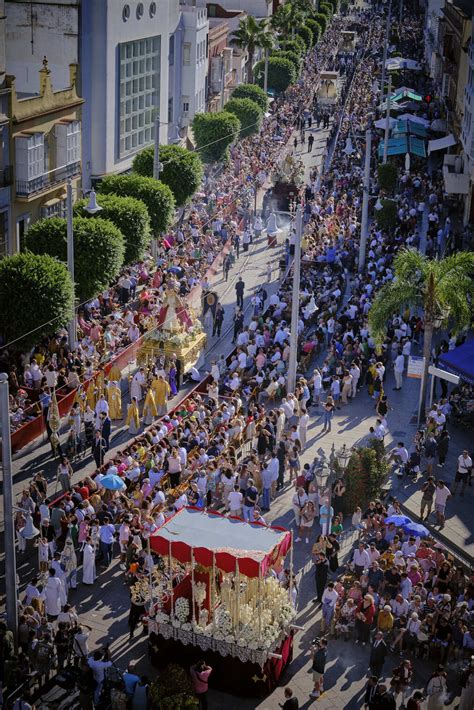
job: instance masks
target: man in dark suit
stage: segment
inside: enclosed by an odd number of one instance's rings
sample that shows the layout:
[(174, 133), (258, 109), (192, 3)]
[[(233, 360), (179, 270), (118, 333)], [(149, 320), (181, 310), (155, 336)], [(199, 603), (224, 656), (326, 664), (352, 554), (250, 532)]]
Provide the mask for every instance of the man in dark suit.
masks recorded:
[(371, 649), (369, 663), (371, 673), (378, 678), (380, 678), (388, 649), (387, 645), (383, 638), (383, 634), (381, 631), (377, 631)]
[(99, 430), (96, 430), (94, 439), (92, 445), (92, 454), (94, 458), (97, 468), (99, 468), (104, 462), (104, 456), (106, 452), (106, 443)]
[(110, 442), (109, 444), (111, 432), (111, 420), (109, 416), (106, 412), (102, 412), (100, 416), (101, 418), (101, 428), (100, 426), (101, 435), (105, 442), (106, 451), (108, 451), (110, 447)]

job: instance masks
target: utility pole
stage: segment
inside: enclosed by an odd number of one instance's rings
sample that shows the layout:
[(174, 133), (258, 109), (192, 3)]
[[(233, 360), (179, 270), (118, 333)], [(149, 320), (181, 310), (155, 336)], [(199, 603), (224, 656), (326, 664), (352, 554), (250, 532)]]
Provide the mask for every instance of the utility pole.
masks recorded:
[(302, 212), (301, 205), (298, 205), (295, 218), (296, 235), (295, 244), (295, 254), (293, 264), (293, 277), (292, 298), (291, 321), (290, 344), (290, 352), (288, 368), (287, 389), (288, 393), (294, 393), (296, 383), (297, 361), (298, 337), (299, 309), (300, 276), (301, 260), (302, 222), (303, 217)]
[(387, 17), (385, 39), (384, 47), (383, 52), (383, 58), (381, 84), (381, 101), (383, 101), (385, 85), (386, 67), (387, 58), (388, 52), (388, 47), (390, 35), (391, 11), (391, 0), (389, 0), (388, 12)]
[(363, 197), (361, 223), (361, 229), (359, 249), (359, 256), (358, 265), (359, 273), (363, 271), (365, 265), (366, 249), (368, 226), (368, 209), (370, 186), (371, 147), (372, 135), (369, 129), (366, 133), (366, 146), (364, 172), (363, 189)]
[(384, 138), (383, 164), (386, 164), (388, 155), (388, 147), (390, 127), (390, 118), (391, 98), (391, 94), (392, 78), (390, 74), (389, 78), (387, 95), (386, 100), (387, 104), (386, 113), (386, 122)]
[(14, 507), (13, 498), (12, 463), (10, 429), (9, 392), (8, 377), (6, 373), (0, 373), (0, 419), (2, 427), (2, 460), (3, 482), (3, 506), (4, 530), (5, 576), (6, 606), (7, 627), (13, 634), (14, 642), (16, 647), (18, 632), (18, 590), (16, 568), (15, 531), (13, 511)]
[(73, 285), (73, 300), (72, 317), (68, 324), (68, 337), (70, 350), (75, 352), (77, 340), (77, 328), (75, 306), (75, 291), (74, 258), (74, 244), (73, 221), (73, 191), (71, 178), (67, 180), (66, 208), (67, 228), (67, 264)]
[(153, 171), (153, 175), (154, 179), (159, 180), (161, 167), (159, 158), (160, 144), (159, 146), (160, 134), (160, 120), (158, 114), (155, 118), (154, 135), (154, 152)]
[(265, 50), (264, 77), (264, 89), (265, 95), (267, 95), (268, 85), (268, 66), (269, 54), (269, 50), (267, 47)]

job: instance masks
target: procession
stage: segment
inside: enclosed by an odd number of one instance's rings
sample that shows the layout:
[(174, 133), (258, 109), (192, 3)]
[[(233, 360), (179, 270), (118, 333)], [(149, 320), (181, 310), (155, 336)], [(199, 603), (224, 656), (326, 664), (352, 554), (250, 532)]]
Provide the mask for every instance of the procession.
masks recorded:
[[(22, 350), (1, 335), (2, 440), (5, 614), (0, 621), (2, 706), (8, 708), (286, 708), (300, 707), (429, 710), (474, 708), (474, 575), (472, 533), (472, 312), (474, 259), (459, 203), (448, 197), (446, 172), (436, 127), (450, 116), (426, 58), (427, 3), (391, 2), (320, 3), (332, 12), (298, 1), (282, 4), (268, 25), (283, 44), (285, 12), (297, 28), (280, 53), (287, 56), (324, 15), (324, 28), (301, 56), (295, 78), (286, 89), (263, 95), (272, 98), (257, 130), (232, 142), (222, 162), (206, 162), (198, 189), (138, 261), (125, 265), (107, 288), (74, 308), (74, 328), (49, 325)], [(463, 4), (454, 2), (465, 23), (473, 24)]]

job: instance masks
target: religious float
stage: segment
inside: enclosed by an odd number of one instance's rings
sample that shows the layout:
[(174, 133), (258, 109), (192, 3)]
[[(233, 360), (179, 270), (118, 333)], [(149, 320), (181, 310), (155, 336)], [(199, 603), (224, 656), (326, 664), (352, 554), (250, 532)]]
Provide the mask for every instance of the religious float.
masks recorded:
[(302, 161), (289, 153), (281, 163), (276, 168), (272, 176), (273, 186), (268, 194), (268, 208), (270, 212), (288, 211), (295, 212), (299, 199), (300, 192), (304, 184), (304, 167)]
[(137, 361), (140, 366), (153, 362), (157, 356), (163, 356), (167, 360), (175, 356), (181, 362), (181, 370), (183, 374), (198, 363), (204, 350), (207, 338), (193, 308), (184, 304), (175, 287), (170, 283), (167, 288), (164, 302), (159, 312), (157, 320), (151, 316), (146, 324), (148, 327), (137, 355)]
[[(240, 519), (188, 506), (177, 512), (150, 539), (151, 548), (161, 556), (162, 571), (154, 570), (153, 577), (140, 583), (145, 587), (131, 591), (152, 599), (148, 622), (150, 658), (158, 668), (174, 660), (187, 667), (203, 656), (213, 668), (212, 685), (239, 695), (264, 695), (272, 691), (292, 657), (295, 609), (293, 602), (293, 562), (292, 533), (282, 528), (248, 523)], [(285, 569), (288, 583), (283, 587), (276, 575)], [(286, 567), (283, 562), (288, 554), (289, 559)]]

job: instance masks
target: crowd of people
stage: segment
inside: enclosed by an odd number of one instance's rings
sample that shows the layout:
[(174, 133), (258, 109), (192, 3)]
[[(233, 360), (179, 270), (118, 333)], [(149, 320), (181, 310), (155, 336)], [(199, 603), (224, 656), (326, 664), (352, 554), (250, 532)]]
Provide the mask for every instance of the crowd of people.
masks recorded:
[[(409, 214), (414, 204), (426, 199), (435, 213), (439, 188), (437, 180), (415, 168), (402, 176), (398, 227), (390, 234), (372, 224), (366, 272), (350, 277), (356, 271), (361, 200), (360, 157), (343, 151), (349, 137), (365, 132), (368, 109), (377, 105), (377, 89), (367, 78), (378, 75), (378, 61), (374, 52), (382, 43), (383, 23), (372, 22), (364, 40), (365, 53), (358, 68), (349, 61), (345, 71), (350, 81), (335, 115), (337, 141), (328, 145), (329, 168), (320, 176), (313, 172), (305, 192), (304, 254), (300, 290), (299, 373), (294, 394), (286, 390), (290, 351), (291, 279), (282, 282), (274, 294), (254, 300), (252, 314), (247, 325), (237, 312), (234, 322), (235, 351), (215, 361), (206, 384), (109, 459), (104, 460), (108, 445), (99, 426), (99, 452), (95, 476), (84, 475), (73, 483), (67, 460), (61, 461), (58, 479), (65, 494), (52, 508), (47, 497), (47, 488), (40, 475), (22, 496), (21, 509), (29, 511), (41, 533), (37, 543), (40, 575), (27, 586), (20, 613), (20, 650), (19, 658), (8, 648), (8, 632), (0, 628), (7, 660), (11, 660), (16, 682), (28, 671), (29, 662), (42, 680), (73, 657), (84, 673), (84, 707), (90, 707), (93, 694), (97, 700), (111, 664), (108, 652), (89, 652), (87, 628), (69, 606), (69, 592), (79, 584), (94, 585), (101, 572), (108, 568), (118, 552), (125, 582), (131, 586), (149, 573), (155, 561), (147, 543), (169, 516), (186, 505), (224, 510), (247, 521), (266, 524), (265, 515), (281, 491), (291, 489), (297, 545), (311, 544), (315, 563), (316, 601), (322, 605), (322, 633), (371, 647), (367, 657), (371, 675), (364, 700), (368, 708), (393, 707), (398, 696), (411, 710), (421, 707), (419, 690), (413, 693), (412, 658), (430, 657), (437, 665), (426, 689), (430, 710), (436, 710), (447, 695), (445, 665), (452, 659), (470, 659), (474, 649), (474, 581), (431, 539), (413, 535), (389, 517), (401, 514), (396, 501), (387, 506), (377, 499), (351, 519), (359, 539), (350, 568), (341, 579), (338, 559), (344, 514), (344, 480), (336, 482), (330, 501), (328, 491), (319, 489), (313, 467), (301, 465), (300, 454), (305, 450), (311, 407), (316, 407), (322, 434), (330, 430), (335, 410), (350, 405), (363, 386), (376, 401), (377, 425), (367, 436), (382, 441), (388, 429), (389, 407), (385, 380), (391, 367), (395, 374), (396, 391), (402, 389), (411, 343), (423, 338), (423, 323), (419, 315), (396, 314), (381, 348), (371, 339), (366, 316), (378, 287), (393, 277), (392, 260), (402, 242), (420, 246), (421, 216)], [(196, 206), (138, 297), (126, 293), (131, 271), (119, 282), (117, 297), (141, 333), (140, 316), (135, 317), (146, 303), (147, 316), (160, 304), (160, 289), (172, 268), (183, 296), (193, 285), (188, 278), (203, 279), (198, 263), (207, 265), (237, 226), (216, 217), (208, 234), (204, 224), (226, 191), (230, 194), (257, 179), (263, 184), (281, 149), (292, 133), (295, 116), (308, 117), (307, 79), (338, 52), (336, 39), (342, 22), (335, 19), (315, 52), (307, 58), (302, 80), (288, 91), (256, 141), (250, 140), (232, 147), (233, 171), (205, 180), (205, 201)], [(83, 361), (69, 353), (64, 338), (55, 360), (48, 342), (22, 364), (41, 370), (32, 389), (46, 389), (47, 373), (83, 367)], [(447, 453), (442, 401), (428, 417), (424, 440), (420, 436), (413, 448), (424, 455), (428, 467), (438, 453), (440, 466)], [(326, 639), (314, 646), (312, 697), (318, 697), (324, 691), (324, 670), (328, 648)], [(207, 256), (197, 261), (194, 275), (184, 267), (189, 256), (179, 252), (188, 230), (201, 249), (206, 240)], [(128, 622), (131, 640), (147, 609), (132, 600)], [(102, 328), (104, 315), (100, 298), (80, 327)], [(471, 668), (463, 678), (462, 710), (472, 706), (474, 670)], [(139, 692), (134, 708), (145, 707), (147, 679), (135, 676), (132, 697)], [(473, 464), (459, 460), (459, 482), (463, 493)], [(111, 491), (101, 483), (105, 477), (116, 476), (122, 480), (122, 490)], [(384, 666), (396, 653), (400, 656), (386, 683), (382, 681)], [(437, 483), (431, 499), (437, 515), (444, 515)], [(401, 441), (394, 456), (408, 465), (410, 455)], [(169, 381), (169, 372), (160, 373), (161, 361), (154, 363), (156, 380)], [(428, 468), (424, 492), (427, 501), (433, 484)], [(295, 225), (290, 226), (288, 249), (295, 243)], [(416, 19), (406, 25), (415, 33), (419, 30)], [(322, 362), (307, 376), (307, 364)], [(17, 519), (18, 541), (25, 517)], [(105, 401), (105, 381), (97, 402)], [(92, 370), (100, 360), (88, 357)], [(93, 338), (84, 329), (83, 343)]]

